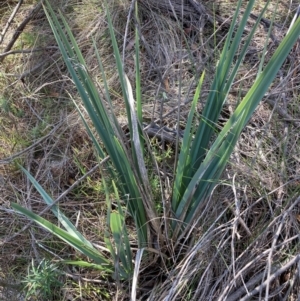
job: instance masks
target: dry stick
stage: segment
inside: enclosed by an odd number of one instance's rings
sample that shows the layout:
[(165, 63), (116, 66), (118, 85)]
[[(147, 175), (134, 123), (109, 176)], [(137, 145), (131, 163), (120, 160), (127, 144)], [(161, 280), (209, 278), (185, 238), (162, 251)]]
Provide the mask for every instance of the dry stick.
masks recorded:
[[(239, 288), (228, 297), (226, 296), (229, 289), (232, 289), (233, 285), (232, 284), (230, 288), (227, 286), (224, 290), (223, 288), (223, 293), (218, 299), (218, 301), (224, 300), (229, 301), (233, 301), (240, 300), (240, 297), (246, 292), (254, 287), (257, 283), (261, 281), (262, 277), (265, 275), (265, 271), (263, 271), (259, 274), (253, 277), (245, 284), (242, 278), (248, 267), (250, 267), (263, 258), (270, 250), (271, 249), (268, 249), (264, 251), (258, 256), (246, 264), (238, 273), (238, 277), (236, 277), (230, 282), (236, 281), (236, 280), (239, 276), (243, 282), (244, 287), (243, 285)], [(299, 235), (294, 235), (294, 236), (283, 242), (277, 245), (276, 247), (279, 248), (292, 241), (298, 239)], [(272, 272), (277, 271), (276, 267), (272, 267)]]
[[(281, 170), (279, 179), (280, 185), (281, 187), (285, 179), (284, 178), (286, 173), (285, 172), (287, 169), (286, 163), (287, 153), (288, 135), (290, 128), (287, 122), (283, 122), (284, 131), (283, 135), (283, 139), (281, 144), (282, 146), (282, 153), (280, 166), (280, 170)], [(284, 190), (283, 188), (282, 188), (278, 190), (277, 197), (277, 205), (278, 207), (282, 207), (282, 205)], [(287, 98), (286, 93), (284, 90), (282, 94), (281, 94), (283, 106), (284, 110), (287, 111)], [(283, 81), (282, 74), (281, 73), (280, 80), (282, 83)]]
[[(259, 292), (259, 291), (267, 286), (267, 284), (273, 281), (282, 274), (290, 268), (300, 260), (300, 254), (297, 254), (299, 255), (293, 257), (289, 262), (282, 267), (278, 269), (265, 281), (260, 285), (258, 286), (244, 297), (245, 298), (240, 299), (240, 301), (246, 301), (248, 300)], [(229, 298), (228, 300), (230, 300)]]
[(132, 0), (132, 2), (130, 6), (127, 18), (125, 30), (124, 37), (123, 47), (122, 54), (122, 61), (124, 67), (125, 65), (125, 56), (126, 44), (128, 35), (128, 31), (132, 14), (132, 13), (134, 9), (136, 0)]
[[(26, 26), (34, 16), (38, 13), (42, 6), (43, 0), (37, 4), (25, 19), (16, 30), (11, 40), (8, 44), (4, 51), (5, 52), (6, 52), (10, 51), (16, 41)], [(0, 62), (2, 62), (3, 61), (5, 57), (0, 57)]]
[(257, 284), (263, 278), (265, 274), (265, 272), (263, 271), (248, 281), (245, 285), (245, 287), (242, 287), (233, 294), (229, 296), (226, 300), (227, 301), (235, 301), (240, 300), (240, 298), (245, 292), (247, 288), (247, 291)]
[(23, 2), (23, 0), (19, 0), (19, 1), (12, 13), (5, 26), (1, 34), (0, 35), (0, 44), (2, 43), (5, 35), (14, 18), (17, 13)]
[[(102, 161), (97, 164), (90, 170), (75, 182), (66, 190), (55, 200), (53, 202), (51, 205), (49, 205), (39, 213), (40, 216), (47, 212), (61, 200), (71, 191), (80, 183), (95, 171), (101, 165), (108, 161), (108, 159), (111, 157), (107, 156)], [(10, 237), (7, 238), (0, 242), (0, 245), (4, 245), (6, 243), (11, 241), (12, 240), (24, 231), (28, 229), (33, 223), (33, 221), (31, 221), (26, 225), (19, 231)]]
[(284, 120), (291, 123), (296, 127), (300, 127), (300, 120), (295, 119), (290, 115), (283, 109), (277, 106), (275, 101), (269, 98), (268, 97), (265, 101), (274, 108), (275, 108), (275, 110), (280, 116), (284, 118)]
[[(273, 22), (268, 19), (264, 17), (261, 17), (260, 20), (261, 24), (262, 23), (268, 28), (272, 25), (273, 25), (279, 28), (282, 28), (282, 25), (276, 24), (278, 23)], [(250, 13), (250, 17), (255, 20), (259, 19), (258, 18), (258, 16), (253, 13)], [(244, 13), (244, 11), (241, 12)]]
[[(263, 271), (249, 280), (245, 285), (241, 287), (236, 291), (232, 294), (226, 298), (226, 301), (241, 301), (241, 300), (245, 301), (252, 297), (256, 294), (260, 292), (260, 290), (266, 287), (268, 281), (271, 282), (275, 280), (276, 278), (289, 269), (289, 268), (300, 260), (300, 254), (298, 254), (291, 260), (280, 268), (275, 268), (277, 267), (272, 268), (272, 275), (261, 284), (256, 287), (250, 292), (248, 290), (250, 289), (259, 282), (261, 281), (261, 280), (265, 275), (265, 271)], [(247, 295), (243, 298), (241, 299), (242, 295), (247, 291)]]
[(190, 0), (188, 1), (199, 14), (200, 15), (204, 15), (207, 19), (212, 25), (215, 25), (215, 21), (219, 22), (221, 24), (225, 23), (224, 19), (223, 19), (220, 17), (215, 15), (214, 19), (211, 14), (208, 13), (204, 5), (200, 3), (195, 0)]
[(240, 214), (239, 214), (233, 209), (231, 204), (228, 199), (229, 198), (225, 198), (225, 202), (228, 206), (228, 207), (231, 211), (236, 217), (241, 226), (243, 227), (247, 234), (247, 235), (252, 236), (252, 233), (251, 232), (244, 221), (240, 216)]
[[(299, 270), (300, 266), (298, 261), (297, 267), (294, 273), (293, 272), (293, 277), (287, 282), (289, 282), (289, 286), (287, 290), (286, 291), (285, 295), (282, 299), (282, 301), (284, 301), (288, 300), (289, 295), (290, 296), (292, 289), (294, 289), (294, 286), (297, 280), (298, 278), (299, 280)], [(299, 301), (299, 296), (297, 300)]]
[[(260, 18), (260, 24), (261, 22), (264, 27), (266, 32), (267, 32), (271, 25), (275, 26), (279, 28), (281, 28), (282, 27), (278, 24), (267, 19), (263, 17)], [(279, 41), (274, 35), (271, 30), (270, 35), (270, 37), (272, 41), (273, 41), (275, 45), (279, 45), (280, 42)], [(252, 13), (250, 13), (250, 17), (255, 20), (259, 19), (257, 18), (259, 17)]]
[(283, 226), (283, 222), (285, 221), (287, 215), (287, 211), (283, 216), (280, 223), (278, 228), (273, 238), (272, 245), (270, 249), (270, 250), (267, 261), (267, 279), (265, 297), (266, 300), (269, 300), (269, 295), (270, 285), (271, 281), (267, 281), (271, 279), (272, 258), (273, 252), (275, 250), (278, 238), (279, 238)]
[[(240, 270), (232, 281), (223, 289), (223, 294), (219, 297), (218, 301), (225, 300), (225, 297), (228, 293), (229, 290), (232, 289), (232, 282), (236, 280), (238, 277), (242, 277), (242, 276), (247, 270), (247, 269), (257, 261), (261, 259), (270, 252), (270, 249), (267, 249), (254, 259), (249, 262)], [(246, 287), (243, 286), (233, 293), (227, 298), (226, 299), (227, 301), (231, 301), (240, 300), (239, 298), (244, 294), (246, 290), (251, 288), (260, 280), (259, 275), (249, 280)], [(300, 202), (300, 197), (297, 197), (297, 198), (293, 203), (288, 209), (284, 208), (283, 210), (285, 210), (285, 214), (287, 214), (292, 211), (295, 206)], [(295, 239), (298, 238), (298, 234), (291, 238), (281, 243), (276, 246), (278, 248)], [(270, 227), (277, 219), (276, 217), (269, 226)], [(239, 260), (245, 251), (236, 259)], [(278, 189), (274, 189), (269, 195), (273, 193)], [(262, 272), (263, 274), (266, 272)]]
[[(240, 277), (243, 282), (244, 286), (240, 288), (235, 292), (230, 295), (231, 296), (238, 294), (240, 298), (243, 294), (250, 289), (261, 279), (256, 278), (254, 278), (259, 280), (252, 281), (252, 279), (248, 282), (247, 287), (245, 284), (242, 277), (244, 276), (247, 271), (247, 269), (260, 260), (269, 253), (270, 249), (267, 249), (255, 258), (247, 263), (248, 264), (244, 265), (242, 269), (238, 271), (237, 275), (229, 282), (223, 290), (221, 295), (217, 300), (219, 301), (228, 300), (227, 297), (230, 292), (233, 288), (237, 278)], [(296, 235), (291, 238), (278, 245), (277, 244), (277, 248), (283, 246), (287, 243), (293, 241), (293, 240), (298, 238), (298, 235)], [(239, 261), (245, 254), (245, 252), (249, 251), (249, 249), (250, 245), (247, 249), (242, 252), (236, 260)], [(269, 226), (270, 229), (271, 225), (278, 219), (274, 219), (274, 220)], [(230, 266), (225, 273), (228, 274), (228, 272), (231, 267), (232, 266)], [(300, 196), (296, 201), (297, 204), (300, 200)], [(294, 206), (293, 204), (292, 209)]]
[(46, 46), (48, 47), (41, 48), (29, 49), (17, 50), (13, 50), (5, 52), (0, 54), (0, 59), (4, 58), (6, 56), (16, 54), (20, 54), (36, 52), (41, 51), (54, 49), (56, 50), (59, 48), (56, 46)]
[[(189, 2), (200, 15), (207, 15), (206, 9), (205, 9), (204, 5), (200, 3), (195, 1), (196, 0), (189, 0)], [(212, 22), (214, 21), (212, 20), (211, 20)]]

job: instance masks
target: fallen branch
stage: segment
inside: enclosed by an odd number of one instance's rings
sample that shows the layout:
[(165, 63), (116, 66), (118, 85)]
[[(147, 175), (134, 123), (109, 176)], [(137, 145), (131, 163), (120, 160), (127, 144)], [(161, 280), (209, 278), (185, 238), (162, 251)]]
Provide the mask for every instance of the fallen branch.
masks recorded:
[[(25, 19), (19, 26), (16, 30), (11, 40), (6, 47), (4, 51), (4, 53), (9, 52), (20, 35), (23, 31), (26, 26), (30, 21), (39, 11), (42, 7), (43, 0), (41, 0), (33, 9)], [(4, 60), (5, 56), (4, 57), (0, 57), (0, 62), (2, 62)]]
[(0, 45), (3, 41), (4, 37), (7, 32), (8, 29), (17, 13), (23, 2), (23, 0), (19, 0), (19, 1), (12, 13), (5, 26), (1, 34), (0, 35)]
[(277, 270), (266, 280), (260, 285), (258, 286), (241, 299), (238, 300), (242, 301), (246, 301), (250, 299), (255, 295), (258, 293), (267, 286), (268, 283), (270, 283), (285, 272), (300, 260), (300, 254), (297, 255), (286, 264)]
[(274, 108), (278, 115), (280, 115), (284, 120), (285, 121), (292, 123), (296, 128), (300, 127), (300, 120), (295, 119), (283, 109), (278, 106), (277, 106), (275, 101), (267, 97), (266, 102)]
[(47, 46), (49, 47), (39, 48), (31, 49), (27, 49), (13, 50), (6, 52), (0, 54), (0, 59), (5, 57), (9, 55), (18, 54), (30, 53), (37, 52), (41, 51), (54, 49), (56, 50), (59, 48), (56, 46)]

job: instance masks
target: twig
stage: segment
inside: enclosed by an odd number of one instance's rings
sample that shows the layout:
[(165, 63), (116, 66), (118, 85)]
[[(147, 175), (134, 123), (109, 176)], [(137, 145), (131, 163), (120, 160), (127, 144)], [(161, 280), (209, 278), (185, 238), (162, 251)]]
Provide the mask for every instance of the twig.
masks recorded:
[[(283, 222), (285, 221), (287, 215), (287, 211), (283, 216), (275, 234), (273, 238), (272, 245), (269, 252), (267, 262), (267, 275), (266, 286), (265, 299), (268, 300), (269, 300), (269, 294), (271, 280), (271, 270), (272, 266), (273, 252), (276, 248), (276, 245), (281, 232), (283, 226)], [(268, 281), (269, 279), (270, 281)], [(261, 288), (262, 290), (262, 287)]]
[(0, 59), (5, 57), (9, 55), (18, 54), (29, 53), (41, 51), (53, 49), (58, 49), (58, 47), (56, 46), (50, 46), (42, 48), (29, 49), (13, 50), (5, 52), (0, 54)]
[(5, 35), (14, 18), (17, 13), (23, 2), (23, 0), (19, 0), (18, 4), (16, 6), (13, 11), (4, 28), (1, 34), (0, 35), (0, 44), (2, 43)]
[[(242, 277), (247, 274), (246, 272), (249, 267), (263, 259), (270, 252), (270, 248), (260, 253), (257, 257), (250, 261), (246, 263), (246, 265), (236, 274), (234, 279), (230, 281), (230, 283), (224, 288), (222, 293), (218, 300), (219, 301), (223, 300), (230, 301), (234, 301), (241, 300), (241, 298), (245, 292), (249, 293), (248, 290), (252, 289), (253, 286), (260, 281), (265, 274), (265, 271), (264, 271), (250, 279), (248, 282), (227, 297), (228, 291), (232, 290), (233, 284), (237, 278)], [(283, 207), (285, 214), (289, 214), (300, 201), (300, 197), (297, 198), (288, 209)], [(275, 246), (277, 250), (278, 249), (288, 243), (298, 238), (298, 234), (286, 240)], [(275, 267), (272, 270), (272, 274), (270, 278), (266, 280), (272, 281), (274, 273), (275, 271), (276, 273), (280, 270)], [(243, 255), (247, 251), (244, 251), (236, 260), (238, 261)], [(269, 226), (270, 228), (274, 222), (278, 219), (276, 217)]]
[(155, 123), (150, 123), (150, 124), (143, 128), (144, 132), (147, 133), (148, 136), (152, 138), (155, 137), (162, 141), (166, 141), (168, 143), (172, 144), (176, 142), (176, 138), (182, 139), (183, 135), (183, 132), (181, 131), (180, 130), (179, 135), (176, 130), (172, 130), (165, 126), (160, 127)]
[(282, 274), (290, 268), (300, 260), (300, 254), (297, 254), (299, 255), (293, 257), (290, 261), (280, 268), (275, 271), (272, 275), (260, 285), (258, 286), (245, 296), (244, 298), (240, 299), (240, 301), (246, 301), (248, 300), (258, 293), (259, 291), (267, 286), (267, 284), (271, 283), (273, 281)]
[(213, 18), (211, 14), (210, 15), (204, 5), (199, 2), (195, 0), (189, 0), (188, 2), (190, 3), (192, 7), (196, 10), (199, 15), (204, 16), (206, 17), (209, 22), (213, 25), (215, 25), (215, 20), (221, 24), (223, 24), (227, 23), (224, 19), (219, 16), (215, 15), (214, 18)]
[[(10, 51), (16, 41), (20, 35), (23, 31), (26, 26), (34, 16), (38, 13), (42, 6), (43, 0), (41, 0), (32, 10), (22, 23), (19, 26), (16, 30), (11, 40), (6, 47), (4, 51), (5, 52), (6, 52)], [(2, 62), (3, 61), (5, 57), (0, 57), (0, 62)]]
[[(280, 28), (282, 28), (282, 26), (276, 23), (271, 21), (268, 19), (264, 17), (261, 17), (260, 20), (260, 22), (264, 24), (268, 29), (271, 25), (272, 24), (277, 27)], [(255, 20), (259, 19), (258, 18), (258, 16), (253, 13), (250, 13), (250, 17)]]
[(265, 274), (265, 272), (263, 271), (256, 275), (252, 278), (243, 286), (242, 286), (235, 292), (227, 298), (224, 300), (229, 301), (235, 301), (240, 300), (241, 296), (246, 292), (248, 293), (249, 288), (250, 289), (258, 283), (262, 279)]
[(243, 227), (247, 234), (248, 235), (251, 237), (252, 235), (251, 231), (249, 229), (242, 218), (241, 219), (240, 214), (236, 214), (238, 213), (234, 210), (233, 210), (232, 206), (227, 198), (225, 198), (225, 202), (228, 206), (228, 207), (231, 211), (236, 217), (241, 226)]
[(124, 37), (123, 47), (122, 56), (122, 60), (124, 66), (125, 64), (125, 56), (126, 44), (127, 40), (128, 32), (129, 27), (132, 14), (132, 13), (134, 9), (136, 0), (133, 0), (130, 6), (127, 18), (125, 30)]
[(300, 121), (296, 119), (295, 119), (290, 115), (283, 109), (277, 106), (275, 101), (267, 97), (265, 101), (274, 108), (275, 108), (275, 110), (280, 116), (284, 118), (284, 120), (291, 123), (296, 127), (300, 127)]

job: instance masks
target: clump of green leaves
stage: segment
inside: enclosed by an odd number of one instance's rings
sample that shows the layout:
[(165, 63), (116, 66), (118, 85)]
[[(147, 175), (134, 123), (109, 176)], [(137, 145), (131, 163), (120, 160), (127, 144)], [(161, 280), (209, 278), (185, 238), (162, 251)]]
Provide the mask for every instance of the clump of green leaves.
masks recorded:
[(24, 280), (22, 281), (24, 285), (25, 299), (28, 300), (53, 300), (54, 294), (62, 287), (63, 283), (59, 281), (59, 278), (62, 274), (57, 265), (45, 259), (44, 259), (36, 266), (33, 259), (31, 264), (28, 268), (27, 274)]

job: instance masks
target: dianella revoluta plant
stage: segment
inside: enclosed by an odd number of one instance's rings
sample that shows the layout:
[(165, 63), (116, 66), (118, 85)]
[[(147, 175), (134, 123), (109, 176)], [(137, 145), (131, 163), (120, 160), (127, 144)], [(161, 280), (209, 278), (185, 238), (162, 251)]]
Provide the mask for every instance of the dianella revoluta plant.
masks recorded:
[[(60, 12), (58, 17), (47, 0), (44, 2), (44, 9), (66, 65), (94, 128), (90, 128), (78, 105), (74, 102), (97, 151), (100, 161), (109, 156), (105, 166), (108, 171), (118, 209), (113, 211), (108, 186), (104, 183), (107, 205), (107, 229), (103, 239), (106, 244), (106, 252), (101, 252), (79, 233), (75, 227), (59, 209), (52, 199), (27, 171), (23, 170), (59, 220), (64, 229), (58, 227), (41, 217), (17, 204), (12, 204), (13, 208), (36, 222), (88, 257), (93, 263), (83, 261), (69, 262), (67, 263), (94, 267), (121, 279), (127, 279), (133, 275), (133, 264), (132, 253), (125, 221), (125, 206), (135, 223), (138, 248), (153, 247), (153, 238), (161, 235), (161, 217), (156, 210), (148, 177), (144, 145), (148, 138), (143, 129), (141, 90), (142, 83), (139, 71), (139, 35), (137, 29), (135, 40), (135, 58), (136, 68), (135, 97), (130, 83), (125, 73), (110, 15), (107, 8), (108, 26), (126, 111), (130, 136), (126, 138), (115, 115), (103, 64), (94, 39), (93, 43), (104, 85), (104, 96), (100, 95), (88, 71), (87, 66), (74, 37), (67, 23)], [(221, 54), (215, 70), (215, 74), (199, 123), (195, 122), (196, 105), (199, 100), (204, 72), (198, 81), (187, 122), (174, 177), (173, 188), (171, 199), (172, 218), (163, 220), (168, 223), (164, 228), (171, 230), (164, 234), (165, 240), (178, 241), (191, 226), (196, 224), (201, 204), (209, 198), (225, 167), (241, 133), (266, 92), (299, 36), (300, 23), (298, 19), (265, 67), (258, 74), (254, 83), (221, 130), (216, 131), (216, 125), (221, 112), (250, 42), (269, 3), (267, 2), (246, 40), (241, 44), (242, 36), (255, 0), (250, 0), (247, 4), (244, 14), (238, 19), (242, 1), (239, 1)], [(135, 18), (138, 23), (137, 5)]]

